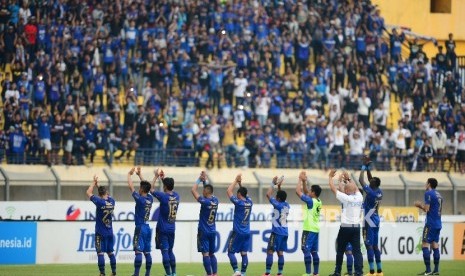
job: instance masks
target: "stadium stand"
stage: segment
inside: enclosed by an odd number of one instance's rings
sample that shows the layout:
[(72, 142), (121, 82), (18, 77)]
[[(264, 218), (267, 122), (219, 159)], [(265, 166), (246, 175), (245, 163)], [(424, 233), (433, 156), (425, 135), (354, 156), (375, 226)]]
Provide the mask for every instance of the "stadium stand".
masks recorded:
[[(453, 33), (445, 43), (415, 35), (409, 29), (393, 27), (384, 22), (381, 11), (368, 0), (349, 1), (198, 1), (186, 4), (182, 1), (88, 1), (40, 2), (23, 0), (2, 2), (0, 15), (2, 79), (0, 151), (0, 162), (11, 164), (117, 165), (121, 164), (218, 167), (295, 168), (359, 167), (362, 154), (370, 155), (377, 170), (428, 171), (465, 171), (465, 134), (458, 129), (465, 122), (463, 87), (465, 76), (465, 57), (457, 57)], [(425, 53), (423, 46), (435, 43), (438, 52)]]

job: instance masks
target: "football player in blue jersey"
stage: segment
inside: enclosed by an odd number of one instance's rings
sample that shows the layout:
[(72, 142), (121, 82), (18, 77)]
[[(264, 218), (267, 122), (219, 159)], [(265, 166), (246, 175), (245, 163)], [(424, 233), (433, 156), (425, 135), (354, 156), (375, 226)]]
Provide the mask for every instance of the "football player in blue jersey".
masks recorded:
[[(426, 213), (426, 219), (422, 237), (422, 247), (424, 262), (426, 267), (426, 271), (418, 274), (419, 275), (439, 275), (439, 262), (440, 258), (439, 245), (439, 237), (442, 226), (441, 215), (443, 203), (443, 199), (440, 193), (436, 189), (438, 182), (436, 178), (428, 178), (426, 185), (426, 191), (424, 197), (424, 202), (419, 201), (415, 201), (414, 205), (422, 210)], [(433, 250), (434, 270), (431, 272), (430, 258), (430, 246)]]
[[(282, 275), (284, 264), (284, 251), (287, 250), (288, 231), (287, 220), (289, 213), (290, 206), (286, 201), (287, 197), (287, 193), (280, 189), (285, 177), (278, 178), (276, 175), (272, 181), (271, 185), (267, 191), (266, 195), (274, 209), (272, 224), (272, 232), (270, 236), (267, 248), (266, 269), (264, 276), (270, 275), (271, 269), (273, 262), (273, 256), (274, 252), (277, 252), (278, 258), (278, 276)], [(273, 195), (274, 189), (278, 189), (276, 199)]]
[[(242, 175), (238, 174), (232, 183), (227, 187), (227, 196), (235, 206), (234, 212), (233, 229), (228, 238), (227, 245), (228, 243), (228, 256), (234, 272), (233, 276), (245, 276), (248, 264), (248, 259), (247, 252), (250, 247), (251, 238), (250, 231), (250, 219), (253, 203), (248, 195), (247, 188), (241, 185)], [(241, 270), (239, 271), (235, 253), (240, 253), (242, 257)], [(232, 194), (236, 185), (240, 185), (236, 195)]]
[(162, 258), (162, 262), (167, 276), (176, 276), (176, 261), (173, 249), (175, 239), (176, 219), (180, 198), (179, 194), (174, 191), (174, 179), (169, 177), (165, 177), (163, 170), (157, 170), (155, 172), (155, 183), (158, 178), (161, 179), (163, 186), (163, 191), (155, 191), (155, 185), (153, 185), (150, 193), (160, 202), (160, 215), (156, 227), (156, 248), (161, 250)]
[[(153, 203), (153, 198), (149, 193), (152, 185), (147, 181), (143, 179), (140, 167), (138, 167), (137, 170), (133, 168), (129, 171), (127, 177), (128, 187), (136, 203), (135, 208), (135, 230), (133, 240), (135, 254), (134, 265), (134, 272), (133, 276), (138, 276), (142, 265), (142, 254), (144, 254), (146, 262), (146, 276), (150, 275), (152, 265), (151, 248), (151, 241), (152, 233), (148, 221), (150, 217), (150, 213)], [(138, 193), (135, 190), (134, 185), (132, 180), (132, 176), (135, 172), (140, 180), (140, 185)]]
[[(199, 178), (193, 186), (191, 191), (196, 201), (201, 204), (199, 219), (197, 239), (197, 246), (198, 252), (201, 252), (203, 257), (203, 263), (207, 276), (217, 276), (218, 269), (217, 268), (217, 260), (215, 255), (216, 233), (216, 215), (219, 202), (213, 193), (213, 186), (208, 183), (206, 172), (202, 171)], [(201, 183), (203, 187), (202, 195), (199, 194), (197, 190)]]
[[(105, 276), (105, 260), (104, 255), (106, 252), (110, 260), (110, 264), (112, 272), (111, 276), (116, 275), (116, 259), (114, 253), (114, 238), (112, 224), (112, 216), (115, 205), (115, 200), (109, 196), (108, 192), (105, 186), (98, 186), (98, 176), (93, 176), (93, 183), (88, 188), (86, 192), (89, 199), (95, 204), (96, 208), (95, 233), (95, 246), (98, 257), (98, 265), (101, 276)], [(98, 190), (98, 196), (93, 195), (93, 190), (96, 186)]]
[[(380, 204), (384, 194), (380, 188), (381, 182), (378, 177), (373, 177), (370, 171), (371, 160), (366, 156), (364, 156), (363, 163), (359, 177), (359, 181), (365, 193), (366, 193), (363, 205), (365, 220), (364, 219), (363, 235), (367, 251), (367, 255), (370, 272), (366, 275), (375, 275), (375, 270), (374, 259), (376, 260), (377, 276), (383, 276), (381, 258), (381, 252), (378, 246), (379, 238), (380, 217), (378, 213)], [(364, 175), (366, 170), (367, 173), (369, 184), (366, 184)]]

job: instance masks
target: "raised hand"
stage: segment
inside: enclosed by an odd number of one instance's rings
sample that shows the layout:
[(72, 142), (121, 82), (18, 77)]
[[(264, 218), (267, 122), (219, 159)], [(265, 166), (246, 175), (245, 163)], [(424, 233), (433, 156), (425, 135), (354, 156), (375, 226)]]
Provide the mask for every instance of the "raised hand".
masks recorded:
[(275, 185), (277, 185), (278, 178), (276, 175), (274, 178), (273, 176), (272, 183)]
[(242, 178), (242, 174), (240, 173), (236, 176), (235, 180), (237, 184), (238, 183), (240, 186), (241, 184)]
[(331, 178), (335, 178), (334, 177), (336, 174), (337, 170), (335, 169), (331, 169), (329, 173), (329, 177)]
[(305, 171), (301, 171), (299, 175), (299, 179), (302, 181), (306, 181), (307, 179), (306, 173)]
[(95, 186), (98, 187), (98, 176), (96, 175), (93, 176), (93, 181)]
[(132, 176), (134, 174), (135, 170), (135, 168), (133, 168), (127, 173)]
[(141, 174), (141, 168), (139, 167), (137, 167), (135, 171), (135, 172), (139, 177)]

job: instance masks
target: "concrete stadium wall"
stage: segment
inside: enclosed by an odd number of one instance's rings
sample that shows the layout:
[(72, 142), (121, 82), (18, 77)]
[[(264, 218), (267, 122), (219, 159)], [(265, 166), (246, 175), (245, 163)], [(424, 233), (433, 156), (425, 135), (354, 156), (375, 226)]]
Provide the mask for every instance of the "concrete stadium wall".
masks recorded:
[(454, 39), (461, 41), (465, 41), (465, 28), (462, 27), (465, 25), (465, 19), (463, 15), (465, 14), (465, 1), (461, 0), (451, 0), (451, 13), (431, 13), (430, 8), (431, 0), (411, 0), (407, 1), (403, 0), (373, 0), (372, 2), (378, 5), (381, 11), (381, 15), (385, 18), (385, 22), (389, 24), (403, 26), (411, 28), (413, 32), (420, 34), (434, 37), (440, 40), (446, 40), (449, 33), (454, 33)]
[[(65, 200), (87, 200), (85, 192), (94, 175), (98, 175), (101, 184), (110, 186), (111, 194), (119, 201), (125, 201), (129, 202), (133, 200), (126, 185), (126, 174), (130, 167), (117, 167), (112, 169), (103, 167), (75, 167), (55, 166), (50, 169), (43, 166), (20, 166), (6, 165), (1, 168), (7, 175), (9, 179), (9, 201), (40, 201), (60, 199)], [(382, 206), (412, 206), (414, 201), (423, 199), (424, 187), (427, 177), (436, 177), (439, 182), (439, 190), (444, 198), (443, 214), (454, 214), (454, 184), (457, 190), (456, 207), (456, 214), (465, 214), (465, 179), (459, 174), (431, 173), (383, 172), (376, 171), (372, 173), (381, 179), (384, 196)], [(299, 203), (299, 199), (295, 195), (295, 188), (300, 170), (294, 169), (279, 170), (273, 169), (249, 169), (245, 170), (235, 169), (207, 170), (211, 182), (215, 187), (215, 193), (222, 202), (227, 202), (226, 189), (237, 173), (242, 173), (244, 183), (255, 202), (266, 203), (265, 193), (273, 176), (285, 175), (284, 189), (288, 194), (288, 202), (293, 203)], [(164, 167), (167, 176), (175, 177), (176, 183), (176, 189), (180, 194), (184, 202), (194, 202), (190, 190), (202, 169), (189, 167)], [(310, 183), (320, 185), (323, 189), (321, 198), (326, 205), (337, 205), (338, 203), (330, 191), (328, 186), (327, 172), (319, 170), (306, 170)], [(0, 199), (6, 200), (6, 182), (2, 175), (0, 179)], [(142, 171), (145, 179), (152, 179), (154, 167), (143, 167)], [(357, 180), (359, 171), (352, 171), (352, 177)], [(56, 186), (59, 180), (60, 185)], [(134, 175), (134, 180), (138, 179)]]

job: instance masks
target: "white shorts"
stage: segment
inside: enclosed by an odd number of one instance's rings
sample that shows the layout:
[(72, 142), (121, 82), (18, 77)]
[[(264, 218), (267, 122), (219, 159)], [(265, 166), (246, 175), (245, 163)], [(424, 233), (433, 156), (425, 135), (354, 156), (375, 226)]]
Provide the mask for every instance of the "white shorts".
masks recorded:
[(48, 151), (52, 150), (51, 149), (51, 140), (49, 139), (41, 139), (40, 142), (40, 146), (41, 148), (45, 148)]
[(64, 150), (67, 152), (72, 152), (73, 146), (73, 140), (69, 139), (71, 140), (67, 140), (65, 145)]

